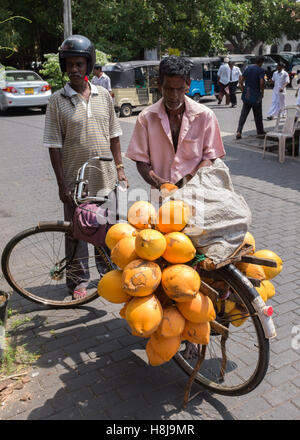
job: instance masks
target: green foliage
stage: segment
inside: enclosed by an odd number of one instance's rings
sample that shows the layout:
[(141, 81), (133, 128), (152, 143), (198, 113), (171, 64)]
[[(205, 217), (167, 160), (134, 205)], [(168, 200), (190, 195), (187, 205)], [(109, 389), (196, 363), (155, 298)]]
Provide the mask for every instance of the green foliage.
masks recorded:
[(62, 76), (60, 68), (58, 54), (51, 53), (49, 54), (44, 54), (44, 58), (46, 58), (46, 62), (44, 62), (41, 71), (40, 69), (40, 74), (48, 81), (53, 91), (57, 90), (64, 86), (68, 79), (66, 75)]
[(111, 57), (112, 56), (108, 55), (102, 51), (96, 49), (96, 62), (101, 63), (103, 65), (107, 64)]
[(40, 356), (40, 353), (36, 352), (33, 353), (26, 349), (26, 344), (21, 345), (17, 345), (8, 335), (7, 337), (2, 360), (0, 364), (0, 377), (4, 377), (8, 376), (13, 373), (16, 373), (22, 371), (29, 366), (35, 363)]
[(156, 46), (158, 42), (159, 30), (159, 24), (155, 8), (154, 2), (147, 0), (103, 0), (99, 3), (92, 0), (74, 0), (72, 6), (73, 31), (77, 33), (82, 33), (90, 38), (94, 43), (96, 47), (111, 54), (113, 61), (123, 61), (139, 57), (141, 51), (145, 48), (152, 48)]
[[(0, 37), (1, 45), (14, 49), (12, 50), (0, 51), (0, 61), (5, 64), (5, 58), (10, 54), (10, 59), (9, 63), (19, 68), (30, 68), (31, 61), (42, 61), (42, 54), (55, 51), (61, 41), (63, 34), (62, 14), (63, 2), (59, 0), (1, 0), (0, 11), (0, 21), (4, 21), (0, 26)], [(10, 17), (24, 17), (11, 20)]]
[[(222, 52), (226, 41), (230, 41), (237, 52), (251, 52), (259, 42), (271, 44), (281, 37), (284, 32), (289, 39), (299, 39), (300, 31), (300, 2), (293, 0), (178, 0), (72, 0), (72, 14), (73, 34), (81, 34), (90, 38), (98, 49), (105, 53), (110, 53), (112, 61), (124, 61), (143, 57), (143, 50), (158, 47), (161, 55), (170, 47), (188, 55), (201, 56)], [(1, 0), (0, 11), (0, 44), (14, 50), (9, 64), (24, 68), (32, 61), (44, 61), (43, 54), (55, 53), (63, 40), (63, 0)], [(5, 64), (3, 58), (12, 52), (0, 51), (0, 61)], [(13, 16), (25, 16), (26, 20), (17, 19), (6, 21)], [(62, 83), (55, 75), (56, 84)]]
[[(11, 44), (10, 46), (6, 46), (0, 45), (0, 50), (6, 53), (6, 58), (9, 58), (14, 53), (15, 49), (13, 46), (14, 42), (16, 42), (10, 35), (6, 35), (3, 31), (4, 28), (5, 30), (5, 25), (13, 20), (18, 19), (25, 20), (31, 24), (31, 20), (21, 16), (10, 16), (1, 20), (0, 23), (1, 29), (0, 33), (2, 44), (4, 40), (5, 44)], [(0, 10), (0, 17), (2, 17), (8, 13), (6, 10), (3, 14), (3, 10), (4, 9)], [(1, 25), (4, 25), (4, 27), (2, 26)]]
[(290, 39), (299, 39), (300, 31), (300, 3), (295, 0), (257, 0), (251, 1), (246, 0), (242, 1), (237, 1), (235, 7), (243, 9), (246, 19), (246, 23), (241, 28), (238, 23), (233, 19), (224, 26), (224, 35), (233, 45), (236, 53), (251, 53), (257, 44), (261, 43), (266, 44), (272, 44), (280, 39), (283, 33)]

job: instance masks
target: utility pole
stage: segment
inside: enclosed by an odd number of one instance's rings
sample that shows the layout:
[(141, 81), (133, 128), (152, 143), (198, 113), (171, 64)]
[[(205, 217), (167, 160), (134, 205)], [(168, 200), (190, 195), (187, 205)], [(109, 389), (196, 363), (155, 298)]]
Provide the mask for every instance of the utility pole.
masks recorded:
[(65, 39), (71, 35), (72, 35), (72, 23), (71, 4), (71, 0), (63, 0), (64, 6), (64, 11), (63, 15), (64, 21), (64, 39)]

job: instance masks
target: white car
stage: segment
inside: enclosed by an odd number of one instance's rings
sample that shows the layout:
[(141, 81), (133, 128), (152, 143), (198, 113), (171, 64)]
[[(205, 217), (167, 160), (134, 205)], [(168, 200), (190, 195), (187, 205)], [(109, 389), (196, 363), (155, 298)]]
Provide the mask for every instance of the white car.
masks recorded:
[(51, 87), (48, 82), (43, 80), (38, 74), (33, 71), (25, 70), (10, 70), (3, 73), (1, 84), (1, 95), (0, 100), (2, 103), (0, 107), (4, 110), (14, 107), (38, 107), (45, 113), (47, 104), (51, 94)]

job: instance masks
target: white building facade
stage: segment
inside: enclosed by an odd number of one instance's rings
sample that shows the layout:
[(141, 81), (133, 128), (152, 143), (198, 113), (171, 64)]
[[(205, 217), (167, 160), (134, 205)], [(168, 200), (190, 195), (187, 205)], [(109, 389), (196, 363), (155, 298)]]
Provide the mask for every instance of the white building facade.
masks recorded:
[(258, 55), (268, 54), (273, 53), (278, 53), (283, 51), (292, 52), (299, 52), (300, 54), (300, 40), (288, 40), (286, 36), (281, 37), (283, 38), (276, 40), (272, 45), (258, 44), (254, 50), (254, 53)]

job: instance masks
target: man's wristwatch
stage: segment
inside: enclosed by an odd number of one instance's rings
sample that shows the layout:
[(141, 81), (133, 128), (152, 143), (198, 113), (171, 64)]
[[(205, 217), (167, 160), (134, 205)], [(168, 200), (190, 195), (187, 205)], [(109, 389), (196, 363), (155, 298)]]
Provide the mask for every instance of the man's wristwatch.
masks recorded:
[(116, 166), (116, 169), (124, 168), (124, 165), (122, 164), (120, 164)]

